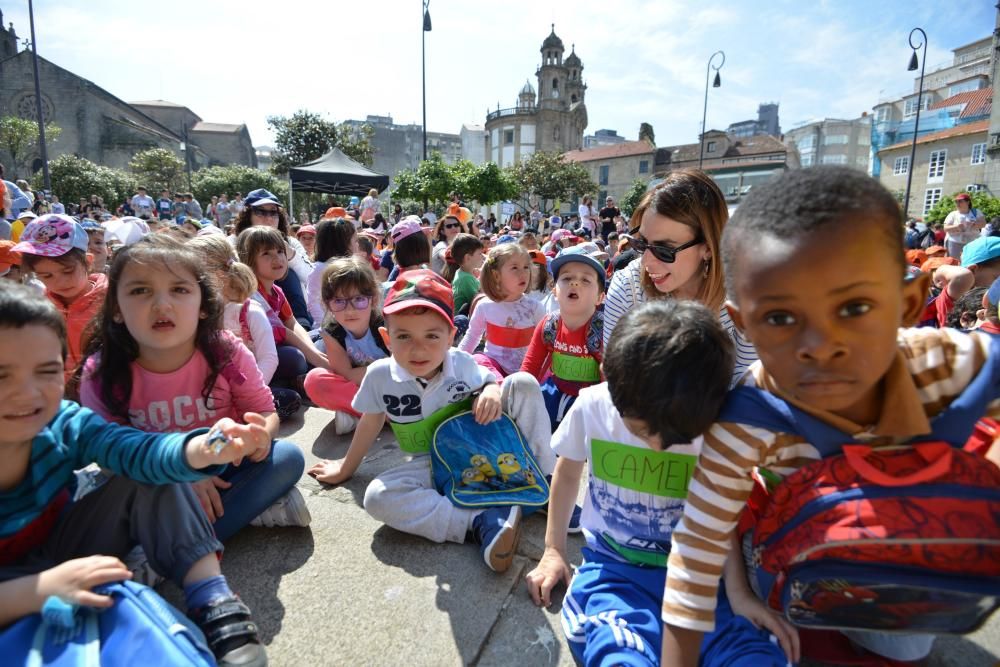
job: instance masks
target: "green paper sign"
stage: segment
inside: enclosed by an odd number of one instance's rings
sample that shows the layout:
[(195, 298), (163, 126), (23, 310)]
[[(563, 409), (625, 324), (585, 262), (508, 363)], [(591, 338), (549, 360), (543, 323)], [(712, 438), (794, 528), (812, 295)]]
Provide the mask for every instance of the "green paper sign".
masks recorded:
[(430, 416), (416, 422), (402, 423), (389, 422), (402, 450), (414, 454), (420, 454), (427, 453), (430, 449), (434, 434), (438, 426), (447, 419), (462, 412), (471, 410), (472, 398), (462, 401), (447, 405), (434, 413)]
[(597, 360), (592, 357), (580, 357), (568, 355), (560, 352), (554, 352), (552, 358), (552, 373), (559, 379), (576, 382), (591, 382), (596, 383), (600, 381), (600, 369)]
[(660, 496), (683, 499), (687, 497), (688, 487), (697, 459), (694, 455), (657, 451), (596, 439), (591, 439), (592, 452), (591, 467), (594, 475), (600, 479), (624, 488)]

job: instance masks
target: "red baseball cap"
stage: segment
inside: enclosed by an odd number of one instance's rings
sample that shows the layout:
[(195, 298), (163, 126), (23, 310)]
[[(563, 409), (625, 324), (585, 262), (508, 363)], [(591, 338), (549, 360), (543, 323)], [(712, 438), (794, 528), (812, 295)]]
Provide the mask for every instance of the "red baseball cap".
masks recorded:
[(408, 309), (419, 307), (430, 308), (442, 316), (453, 326), (454, 301), (451, 285), (440, 276), (429, 269), (419, 269), (403, 272), (398, 276), (389, 291), (382, 309), (384, 314), (388, 315)]
[(345, 208), (338, 206), (336, 207), (331, 207), (327, 209), (323, 217), (327, 219), (338, 218), (347, 218), (347, 212)]

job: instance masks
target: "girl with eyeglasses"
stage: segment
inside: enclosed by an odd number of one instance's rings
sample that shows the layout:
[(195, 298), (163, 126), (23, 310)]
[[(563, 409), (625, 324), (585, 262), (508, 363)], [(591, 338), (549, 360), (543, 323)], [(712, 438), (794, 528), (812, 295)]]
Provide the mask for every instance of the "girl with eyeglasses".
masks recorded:
[(316, 368), (309, 372), (304, 383), (307, 395), (317, 405), (335, 412), (334, 427), (338, 435), (353, 431), (361, 415), (350, 406), (369, 365), (375, 361), (390, 356), (379, 332), (384, 323), (378, 307), (378, 283), (370, 266), (356, 257), (332, 260), (324, 271), (321, 279), (322, 299), (327, 315), (322, 334), (330, 369)]
[(612, 276), (605, 303), (604, 342), (606, 346), (618, 321), (633, 307), (648, 300), (672, 298), (698, 301), (719, 314), (719, 321), (735, 343), (736, 361), (733, 378), (734, 383), (757, 357), (755, 350), (731, 321), (724, 304), (725, 292), (721, 259), (719, 248), (723, 229), (728, 219), (728, 209), (722, 194), (713, 180), (704, 171), (686, 169), (670, 173), (663, 182), (645, 194), (631, 217), (631, 245), (639, 256)]

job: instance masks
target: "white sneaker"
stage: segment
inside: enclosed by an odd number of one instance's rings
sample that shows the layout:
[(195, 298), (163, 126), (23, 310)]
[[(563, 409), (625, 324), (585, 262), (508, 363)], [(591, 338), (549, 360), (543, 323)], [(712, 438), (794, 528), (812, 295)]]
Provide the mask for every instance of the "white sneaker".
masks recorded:
[(334, 419), (334, 430), (337, 435), (341, 435), (349, 433), (355, 430), (358, 422), (358, 419), (347, 413), (342, 411), (336, 411)]
[(132, 581), (141, 584), (151, 587), (154, 587), (166, 579), (165, 577), (156, 572), (151, 566), (145, 553), (141, 546), (135, 546), (124, 559), (125, 566), (133, 573)]
[(251, 521), (250, 525), (258, 527), (304, 527), (309, 525), (311, 521), (311, 516), (302, 494), (297, 487), (293, 487), (286, 495), (280, 498), (262, 513)]

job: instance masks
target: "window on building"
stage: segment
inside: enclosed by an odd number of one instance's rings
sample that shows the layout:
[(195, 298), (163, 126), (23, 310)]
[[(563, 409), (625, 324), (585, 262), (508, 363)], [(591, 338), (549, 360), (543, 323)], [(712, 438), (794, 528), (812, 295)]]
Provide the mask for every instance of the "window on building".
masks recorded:
[(599, 202), (605, 202), (607, 197), (607, 191), (602, 189), (599, 193), (597, 200)]
[(945, 173), (945, 167), (947, 156), (947, 150), (932, 151), (930, 154), (928, 172), (928, 181), (937, 180), (942, 180)]
[(848, 143), (849, 139), (848, 135), (842, 134), (838, 134), (834, 135), (828, 135), (824, 137), (823, 144), (826, 145), (845, 145)]
[(814, 148), (815, 144), (815, 135), (808, 135), (797, 141), (796, 144), (800, 151)]
[(887, 105), (878, 108), (875, 112), (875, 116), (876, 122), (886, 122), (890, 119), (891, 115), (891, 107)]
[(553, 140), (556, 141), (560, 141), (561, 135), (561, 131), (560, 126), (556, 125), (553, 129)]
[(862, 146), (866, 146), (870, 145), (871, 139), (870, 135), (867, 131), (863, 130), (859, 133), (858, 140), (858, 145)]
[(821, 164), (838, 164), (842, 165), (847, 163), (847, 155), (843, 154), (838, 155), (824, 155), (821, 160)]
[[(904, 120), (915, 117), (917, 110), (918, 97), (913, 97), (906, 100), (904, 104), (904, 112), (903, 116)], [(931, 100), (929, 95), (923, 95), (920, 102), (921, 111), (925, 111), (929, 108)]]
[(514, 142), (514, 130), (504, 130), (504, 145), (512, 145)]
[(710, 153), (714, 152), (716, 149), (716, 142), (714, 141), (709, 141), (707, 144), (707, 152)]
[(986, 188), (984, 184), (976, 184), (967, 184), (964, 191), (970, 192), (985, 191)]
[(649, 169), (649, 160), (643, 160), (639, 162), (639, 173), (642, 174), (648, 173)]
[(952, 85), (949, 89), (949, 96), (957, 95), (964, 92), (968, 92), (976, 90), (979, 88), (979, 81), (975, 79), (970, 80)]
[(986, 160), (986, 142), (982, 143), (974, 144), (972, 148), (971, 161), (972, 165), (984, 164)]
[(814, 154), (808, 154), (806, 155), (802, 155), (801, 158), (800, 163), (802, 167), (806, 167), (814, 165)]
[(555, 77), (552, 81), (552, 86), (553, 90), (559, 89), (558, 88), (558, 79), (556, 78)]
[(908, 173), (909, 169), (909, 157), (907, 156), (895, 158), (893, 165), (893, 175), (904, 175)]
[(932, 188), (925, 191), (925, 198), (923, 211), (923, 215), (926, 216), (933, 207), (941, 198), (942, 192), (942, 188)]
[(599, 185), (607, 185), (609, 181), (609, 165), (603, 165), (599, 167)]

